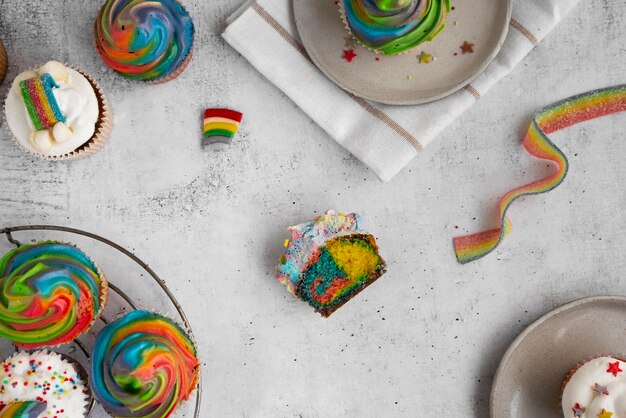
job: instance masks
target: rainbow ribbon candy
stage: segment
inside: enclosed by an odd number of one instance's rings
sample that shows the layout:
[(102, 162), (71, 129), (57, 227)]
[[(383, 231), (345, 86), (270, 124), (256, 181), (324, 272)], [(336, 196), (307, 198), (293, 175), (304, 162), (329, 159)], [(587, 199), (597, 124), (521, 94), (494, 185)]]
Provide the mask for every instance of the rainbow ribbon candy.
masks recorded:
[(50, 74), (44, 74), (40, 77), (36, 77), (26, 80), (20, 81), (19, 83), (21, 94), (28, 112), (30, 118), (37, 131), (52, 127), (58, 122), (66, 122), (66, 118), (62, 113), (51, 89), (59, 87)]
[(523, 145), (527, 152), (536, 157), (554, 163), (557, 170), (551, 175), (542, 179), (514, 189), (502, 197), (499, 203), (499, 210), (501, 222), (500, 228), (460, 237), (454, 238), (455, 253), (459, 262), (464, 264), (481, 258), (493, 251), (511, 231), (512, 224), (506, 216), (506, 212), (514, 201), (520, 197), (548, 192), (559, 186), (566, 177), (569, 167), (568, 161), (564, 153), (548, 138), (549, 134), (579, 123), (611, 114), (626, 111), (626, 85), (621, 85), (580, 94), (556, 103), (542, 109), (537, 112), (524, 141)]
[(47, 402), (31, 401), (20, 401), (18, 402), (10, 403), (0, 408), (0, 418), (37, 418), (47, 409)]

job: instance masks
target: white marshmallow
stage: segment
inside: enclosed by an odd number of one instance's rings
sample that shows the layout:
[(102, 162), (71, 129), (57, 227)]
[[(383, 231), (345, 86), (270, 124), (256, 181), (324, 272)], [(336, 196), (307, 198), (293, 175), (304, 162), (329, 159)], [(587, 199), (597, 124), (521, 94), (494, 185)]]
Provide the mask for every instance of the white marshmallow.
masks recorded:
[(66, 67), (62, 63), (55, 61), (49, 61), (37, 70), (40, 76), (47, 73), (51, 75), (54, 80), (59, 84), (67, 84), (69, 81), (69, 74)]
[(54, 145), (54, 140), (50, 131), (51, 130), (42, 130), (31, 133), (31, 141), (35, 149), (41, 152), (44, 152), (50, 149)]
[(61, 122), (57, 122), (54, 126), (52, 130), (53, 135), (54, 139), (57, 143), (64, 143), (72, 138), (73, 132), (65, 123)]

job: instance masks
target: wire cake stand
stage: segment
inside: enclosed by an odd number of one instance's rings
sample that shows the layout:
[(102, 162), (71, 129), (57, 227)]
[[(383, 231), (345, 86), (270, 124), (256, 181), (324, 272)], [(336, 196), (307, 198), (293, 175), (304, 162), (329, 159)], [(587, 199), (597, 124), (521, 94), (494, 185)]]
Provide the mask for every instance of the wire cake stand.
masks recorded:
[[(139, 294), (135, 297), (129, 294), (129, 290), (122, 290), (123, 285), (112, 283), (108, 268), (103, 268), (107, 276), (109, 288), (109, 300), (103, 313), (88, 333), (81, 336), (66, 346), (53, 349), (74, 359), (83, 366), (88, 366), (90, 354), (96, 335), (102, 327), (130, 310), (136, 310), (140, 309), (137, 299), (145, 300), (146, 309), (158, 312), (173, 308), (180, 323), (184, 325), (192, 340), (194, 340), (190, 324), (184, 311), (172, 292), (161, 278), (142, 260), (129, 250), (111, 240), (83, 230), (61, 226), (45, 225), (24, 225), (7, 227), (0, 229), (0, 235), (4, 235), (10, 245), (21, 246), (21, 242), (12, 235), (17, 232), (36, 231), (53, 231), (65, 234), (71, 234), (73, 238), (84, 237), (89, 241), (96, 241), (105, 245), (110, 254), (112, 248), (117, 261), (110, 263), (113, 269), (119, 266), (119, 253), (123, 254), (126, 258), (125, 262), (131, 261), (134, 268), (140, 271), (140, 275), (124, 274), (125, 284), (141, 282), (138, 288)], [(191, 399), (179, 407), (179, 411), (173, 416), (191, 416), (199, 418), (202, 393), (202, 379), (198, 379), (197, 390), (192, 393), (191, 398), (195, 397), (195, 402)], [(91, 416), (96, 413), (100, 416), (107, 416), (90, 395), (89, 411), (87, 416)], [(17, 349), (13, 346), (5, 344), (0, 347), (0, 352)], [(54, 237), (60, 241), (75, 243), (74, 241), (61, 239)], [(151, 279), (146, 283), (145, 272)], [(87, 254), (91, 255), (91, 248), (86, 248)], [(85, 250), (85, 245), (78, 245), (81, 249)], [(46, 240), (53, 237), (45, 236)]]

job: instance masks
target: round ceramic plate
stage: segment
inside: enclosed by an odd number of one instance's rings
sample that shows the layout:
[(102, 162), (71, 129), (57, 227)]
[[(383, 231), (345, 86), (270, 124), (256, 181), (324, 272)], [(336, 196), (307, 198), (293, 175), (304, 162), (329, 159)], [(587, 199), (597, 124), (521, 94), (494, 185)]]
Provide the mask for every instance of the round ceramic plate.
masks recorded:
[[(339, 86), (359, 97), (383, 103), (401, 105), (426, 103), (446, 96), (464, 87), (483, 71), (499, 51), (507, 34), (511, 15), (511, 0), (472, 0), (454, 1), (445, 29), (432, 41), (424, 43), (402, 55), (386, 56), (372, 52), (359, 45), (354, 47), (354, 51), (358, 56), (350, 63), (342, 58), (344, 50), (350, 50), (349, 37), (335, 0), (294, 0), (294, 11), (297, 27), (303, 43), (312, 60), (324, 74)], [(431, 55), (435, 59), (429, 63), (420, 63), (418, 56), (423, 52)], [(473, 45), (473, 53), (463, 53), (461, 46), (466, 42)]]
[(517, 418), (528, 417), (563, 418), (560, 402), (561, 385), (567, 373), (581, 361), (598, 356), (623, 353), (626, 346), (626, 335), (624, 328), (626, 321), (626, 298), (606, 296), (582, 299), (565, 305), (545, 315), (536, 321), (515, 339), (503, 357), (495, 376), (491, 395), (490, 408), (492, 418)]

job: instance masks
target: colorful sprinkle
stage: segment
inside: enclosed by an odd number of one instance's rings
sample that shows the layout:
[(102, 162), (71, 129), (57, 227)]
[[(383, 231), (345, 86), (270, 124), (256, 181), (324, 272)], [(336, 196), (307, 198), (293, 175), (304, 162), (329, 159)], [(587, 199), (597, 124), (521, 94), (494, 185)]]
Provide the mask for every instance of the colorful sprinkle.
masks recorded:
[(614, 363), (610, 363), (609, 361), (609, 368), (607, 369), (607, 373), (611, 373), (612, 374), (616, 377), (618, 373), (622, 372), (624, 371), (620, 369), (619, 365), (620, 365), (619, 361), (618, 361)]
[(422, 51), (422, 52), (419, 56), (418, 54), (419, 63), (421, 64), (426, 63), (430, 63), (433, 57), (432, 55)]
[(358, 56), (355, 52), (354, 49), (350, 49), (348, 50), (344, 50), (343, 52), (343, 56), (342, 58), (346, 60), (349, 64), (350, 63)]
[(460, 49), (462, 50), (463, 54), (470, 53), (474, 53), (474, 44), (473, 44), (466, 41), (461, 45)]

